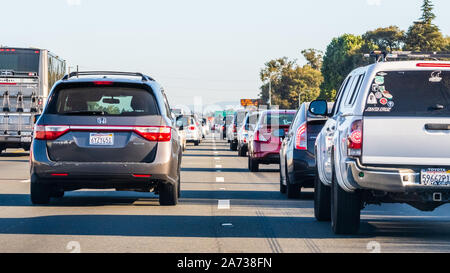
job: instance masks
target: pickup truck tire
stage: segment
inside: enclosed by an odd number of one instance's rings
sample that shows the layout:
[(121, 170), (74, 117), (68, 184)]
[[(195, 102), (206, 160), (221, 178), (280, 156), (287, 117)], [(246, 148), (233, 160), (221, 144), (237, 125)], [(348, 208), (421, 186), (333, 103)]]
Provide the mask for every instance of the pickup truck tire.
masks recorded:
[(320, 222), (325, 222), (331, 220), (331, 188), (323, 184), (320, 179), (317, 169), (316, 170), (316, 174), (314, 182), (314, 210), (315, 218)]
[(167, 182), (165, 183), (160, 183), (159, 188), (159, 202), (161, 206), (173, 206), (177, 205), (178, 201), (178, 190), (179, 187), (177, 182), (177, 185)]
[(280, 193), (285, 194), (287, 190), (286, 185), (283, 184), (283, 179), (281, 169), (280, 167), (280, 173), (279, 171), (280, 177)]
[(355, 192), (351, 193), (344, 191), (339, 185), (336, 180), (336, 175), (333, 167), (332, 181), (331, 196), (331, 224), (333, 232), (336, 234), (348, 235), (355, 234), (358, 232), (360, 224), (361, 202), (361, 196), (359, 192)]
[(259, 163), (255, 160), (253, 160), (249, 155), (248, 158), (248, 167), (251, 172), (258, 172), (259, 170)]
[(30, 185), (30, 197), (32, 204), (37, 205), (44, 205), (49, 203), (50, 202), (51, 194), (51, 188), (49, 185), (43, 184), (38, 182), (37, 179), (32, 177)]

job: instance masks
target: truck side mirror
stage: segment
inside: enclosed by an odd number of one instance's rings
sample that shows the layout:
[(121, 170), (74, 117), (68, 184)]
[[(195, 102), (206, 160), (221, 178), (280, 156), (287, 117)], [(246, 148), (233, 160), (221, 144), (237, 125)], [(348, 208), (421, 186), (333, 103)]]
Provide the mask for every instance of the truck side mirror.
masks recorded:
[(328, 105), (326, 101), (324, 100), (316, 100), (312, 102), (311, 101), (309, 108), (309, 112), (315, 115), (322, 116), (328, 116)]
[(35, 116), (34, 114), (33, 120), (33, 124), (36, 124), (41, 115), (42, 114), (36, 114)]

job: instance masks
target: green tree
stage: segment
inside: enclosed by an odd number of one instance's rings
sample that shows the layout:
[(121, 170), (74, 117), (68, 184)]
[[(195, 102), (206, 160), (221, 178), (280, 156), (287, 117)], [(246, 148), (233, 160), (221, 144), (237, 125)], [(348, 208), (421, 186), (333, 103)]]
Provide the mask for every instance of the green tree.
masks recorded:
[(433, 12), (434, 7), (431, 0), (424, 0), (421, 10), (422, 10), (422, 17), (417, 21), (410, 27), (406, 35), (405, 42), (405, 49), (412, 51), (443, 51), (447, 49), (447, 42), (437, 26), (433, 24), (433, 20), (437, 17)]
[(323, 59), (323, 63), (321, 71), (324, 78), (324, 81), (321, 86), (321, 91), (320, 98), (328, 100), (334, 100), (336, 93), (343, 81), (350, 72), (357, 67), (369, 64), (371, 60), (363, 58), (363, 53), (370, 52), (376, 48), (374, 44), (366, 42), (362, 37), (349, 34), (345, 34), (337, 38), (334, 38), (328, 46)]
[(272, 95), (272, 105), (277, 105), (283, 109), (296, 109), (299, 104), (299, 96), (301, 101), (301, 102), (310, 101), (316, 99), (320, 93), (320, 86), (323, 81), (323, 78), (320, 71), (314, 68), (309, 64), (302, 67), (298, 66), (295, 61), (284, 57), (266, 63), (260, 74), (262, 79), (265, 83), (261, 88), (260, 98), (268, 102), (269, 86), (269, 78), (271, 79)]
[(301, 51), (302, 54), (307, 61), (307, 62), (313, 69), (320, 70), (322, 66), (323, 58), (323, 52), (315, 49), (306, 49)]
[(391, 26), (383, 28), (378, 28), (374, 30), (366, 32), (362, 37), (366, 42), (371, 43), (377, 46), (379, 50), (391, 51), (398, 50), (402, 49), (405, 37), (405, 31), (401, 30), (396, 26)]

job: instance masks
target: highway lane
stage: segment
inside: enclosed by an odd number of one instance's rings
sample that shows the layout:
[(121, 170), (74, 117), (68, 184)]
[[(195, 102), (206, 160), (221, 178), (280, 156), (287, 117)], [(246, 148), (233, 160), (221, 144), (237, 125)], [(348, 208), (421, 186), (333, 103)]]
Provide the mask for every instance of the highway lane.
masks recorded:
[(312, 191), (305, 192), (300, 200), (289, 200), (279, 193), (278, 165), (263, 166), (260, 173), (250, 173), (247, 169), (247, 159), (236, 156), (236, 152), (229, 151), (227, 142), (209, 139), (198, 146), (189, 145), (184, 155), (182, 166), (182, 197), (177, 207), (160, 207), (156, 196), (150, 193), (144, 193), (86, 190), (67, 193), (63, 199), (54, 199), (49, 206), (32, 206), (29, 199), (28, 155), (18, 150), (10, 150), (0, 157), (0, 252), (200, 252), (249, 252), (278, 253), (301, 252), (360, 252), (365, 253), (379, 250), (383, 252), (450, 252), (450, 205), (444, 206), (431, 213), (420, 212), (406, 205), (370, 206), (363, 210), (361, 232), (356, 236), (337, 236), (332, 233), (329, 223), (320, 223), (314, 220), (313, 211)]

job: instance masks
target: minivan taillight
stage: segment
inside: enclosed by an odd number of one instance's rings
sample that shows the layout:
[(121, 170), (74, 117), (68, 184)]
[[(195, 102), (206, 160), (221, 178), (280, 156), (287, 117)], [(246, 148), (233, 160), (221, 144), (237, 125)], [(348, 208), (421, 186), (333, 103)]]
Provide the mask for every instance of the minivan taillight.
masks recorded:
[(267, 140), (266, 137), (262, 134), (260, 130), (258, 130), (255, 132), (255, 136), (254, 141), (261, 142), (268, 142), (268, 138)]
[(362, 155), (363, 132), (363, 121), (361, 120), (357, 120), (352, 123), (350, 130), (349, 128), (348, 137), (348, 155), (351, 156), (357, 156), (357, 157)]
[(57, 125), (59, 126), (45, 125), (36, 125), (34, 131), (34, 138), (40, 140), (55, 140), (57, 139), (68, 132), (70, 128), (69, 126), (63, 126)]
[(305, 122), (299, 127), (296, 133), (296, 137), (295, 146), (297, 150), (307, 150), (307, 123)]
[(165, 142), (167, 142), (171, 140), (171, 128), (169, 127), (135, 127), (134, 130), (135, 132), (144, 138), (150, 141)]

